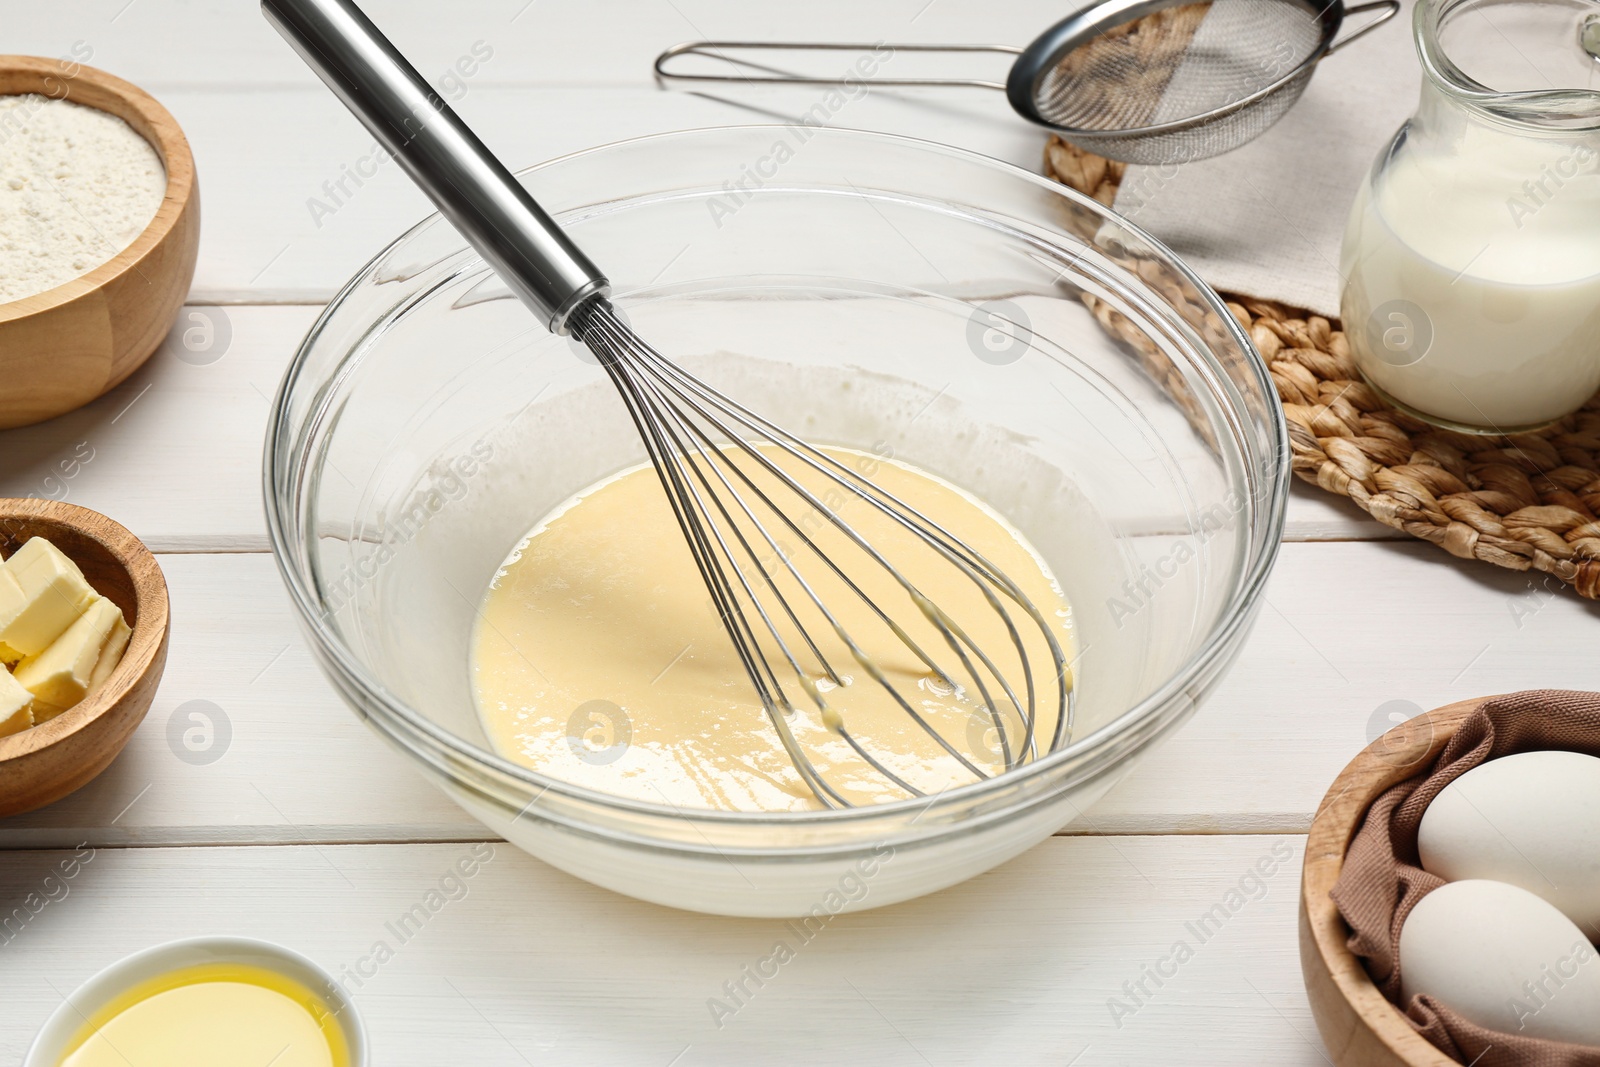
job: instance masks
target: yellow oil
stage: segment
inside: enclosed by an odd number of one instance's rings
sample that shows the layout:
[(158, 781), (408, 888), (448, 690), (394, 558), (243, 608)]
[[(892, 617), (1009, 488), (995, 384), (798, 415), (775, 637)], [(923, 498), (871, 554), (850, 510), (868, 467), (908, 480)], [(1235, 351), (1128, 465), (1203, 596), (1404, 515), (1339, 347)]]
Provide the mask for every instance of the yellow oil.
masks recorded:
[(158, 1064), (162, 1067), (329, 1067), (350, 1067), (349, 1048), (342, 1027), (327, 1002), (317, 993), (277, 971), (240, 963), (213, 963), (182, 968), (139, 983), (109, 1002), (88, 1019), (59, 1062), (60, 1067), (125, 1067), (129, 1064)]

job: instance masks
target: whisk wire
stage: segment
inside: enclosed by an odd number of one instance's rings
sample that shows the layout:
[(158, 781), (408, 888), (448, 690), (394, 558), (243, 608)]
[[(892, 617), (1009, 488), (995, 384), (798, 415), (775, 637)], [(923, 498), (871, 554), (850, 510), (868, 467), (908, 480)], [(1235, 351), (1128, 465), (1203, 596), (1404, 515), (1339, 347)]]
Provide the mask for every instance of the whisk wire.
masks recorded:
[[(1008, 770), (1037, 757), (1037, 686), (1027, 647), (1002, 594), (1039, 627), (1055, 665), (1057, 704), (1051, 751), (1070, 735), (1073, 699), (1069, 668), (1048, 622), (1016, 584), (984, 556), (868, 478), (776, 426), (687, 373), (631, 331), (604, 299), (594, 299), (573, 314), (573, 333), (594, 351), (619, 391), (645, 445), (718, 614), (787, 753), (807, 787), (828, 807), (851, 806), (807, 755), (788, 721), (797, 711), (764, 648), (757, 628), (763, 629), (830, 731), (838, 735), (868, 765), (914, 798), (927, 795), (863, 745), (806, 670), (783, 625), (802, 641), (824, 679), (839, 687), (848, 684), (825, 655), (774, 576), (784, 571), (874, 683), (962, 768), (979, 780), (991, 777), (930, 724), (842, 624), (753, 504), (769, 512), (940, 681), (958, 693), (964, 686), (858, 584), (769, 493), (735, 457), (744, 457), (832, 526), (897, 583), (958, 660), (997, 736), (1000, 767)], [(927, 596), (822, 498), (783, 469), (752, 439), (766, 443), (901, 526), (967, 578), (1001, 620), (1019, 659), (1025, 697), (1019, 697), (1005, 672), (961, 624)], [(1013, 715), (1022, 730), (1021, 746), (1013, 746), (1007, 717)], [(768, 549), (765, 555), (745, 532), (747, 526)], [(763, 592), (776, 601), (777, 612), (769, 611)], [(1002, 704), (989, 689), (991, 681), (1005, 698)], [(753, 566), (760, 576), (753, 582), (746, 571)]]
[[(698, 449), (740, 506), (761, 531), (777, 555), (860, 665), (923, 730), (950, 755), (978, 778), (988, 777), (925, 720), (892, 684), (876, 661), (867, 655), (843, 627), (794, 566), (787, 553), (782, 551), (722, 475), (717, 460), (724, 462), (754, 494), (809, 547), (822, 562), (918, 657), (954, 689), (960, 685), (946, 672), (825, 553), (821, 552), (805, 531), (768, 497), (766, 491), (754, 483), (739, 466), (728, 461), (723, 451), (690, 420), (685, 420), (701, 438), (704, 446)], [(993, 720), (1002, 749), (1002, 761), (1008, 769), (1016, 765), (1003, 721), (999, 718), (996, 704), (962, 646), (963, 642), (974, 650), (991, 673), (999, 680), (1021, 719), (1026, 723), (1032, 721), (1031, 703), (1026, 710), (1018, 701), (1004, 677), (978, 646), (946, 615), (941, 612), (872, 546), (830, 508), (804, 487), (793, 481), (764, 455), (737, 435), (726, 433), (726, 426), (721, 428), (738, 448), (827, 518), (898, 580), (926, 616), (940, 631), (960, 658), (964, 669), (974, 681)], [(605, 331), (609, 340), (635, 344), (642, 350), (650, 347), (623, 329), (619, 331), (614, 324)], [(842, 720), (831, 715), (818, 694), (812, 693), (829, 727), (837, 732), (842, 731)], [(726, 407), (732, 403), (719, 395), (719, 407)], [(681, 410), (663, 398), (663, 404), (668, 405), (682, 417)], [(739, 565), (729, 554), (729, 562), (737, 570)], [(754, 553), (748, 553), (759, 566), (760, 560)], [(855, 494), (865, 498), (866, 494), (855, 488)], [(781, 636), (774, 632), (774, 638), (781, 642)], [(880, 766), (877, 760), (871, 760), (875, 767)]]
[[(706, 386), (634, 336), (642, 359), (651, 369), (667, 375), (700, 398), (728, 414), (746, 428), (764, 436), (817, 472), (835, 480), (929, 544), (973, 581), (1005, 624), (1012, 644), (1020, 649), (1022, 640), (1010, 616), (988, 585), (994, 584), (1030, 616), (1046, 640), (1058, 669), (1058, 709), (1051, 749), (1058, 747), (1070, 730), (1069, 678), (1063, 673), (1065, 658), (1048, 623), (1018, 587), (1000, 570), (932, 520), (848, 467)], [(1034, 714), (1024, 710), (1000, 672), (978, 644), (960, 635), (1005, 690), (1027, 733), (1023, 749), (1031, 759), (1037, 756), (1033, 735)], [(801, 487), (796, 487), (808, 501), (898, 579), (915, 600), (920, 594), (845, 522)], [(956, 685), (882, 610), (850, 582), (852, 590), (931, 668), (950, 685)], [(953, 637), (950, 619), (932, 617), (932, 605), (923, 598), (917, 605), (948, 641)], [(738, 435), (728, 435), (774, 476), (785, 477), (761, 452), (748, 448)], [(1032, 710), (1035, 700), (1030, 659), (1024, 654), (1020, 661), (1028, 694), (1027, 707)], [(995, 706), (959, 646), (954, 649), (979, 687), (986, 706)], [(996, 723), (1007, 768), (1016, 765), (1006, 752), (1009, 744), (1002, 724)], [(766, 501), (788, 523), (786, 513)], [(746, 479), (753, 492), (765, 494)], [(830, 568), (833, 562), (819, 553)]]
[[(684, 421), (699, 440), (691, 447), (739, 506), (746, 519), (758, 529), (773, 552), (855, 658), (906, 712), (955, 759), (980, 778), (987, 776), (932, 728), (910, 703), (906, 701), (875, 662), (867, 656), (790, 560), (790, 556), (776, 541), (723, 474), (718, 458), (739, 474), (741, 480), (770, 507), (770, 499), (733, 464), (728, 463), (713, 441), (691, 422)], [(900, 787), (919, 797), (926, 794), (896, 775), (861, 746), (796, 659), (750, 587), (715, 523), (711, 523), (713, 534), (738, 575), (741, 584), (806, 691), (823, 716), (824, 723), (843, 738), (866, 761)], [(785, 609), (785, 613), (836, 685), (846, 684), (828, 662), (785, 599), (771, 575), (742, 533), (699, 464), (687, 463), (750, 559), (755, 560), (764, 580)], [(662, 401), (678, 420), (683, 418), (681, 411), (669, 401)], [(698, 493), (693, 494), (702, 513), (707, 513)], [(690, 448), (683, 448), (681, 455), (690, 455)], [(807, 547), (816, 547), (806, 538)]]
[(722, 567), (716, 562), (703, 523), (696, 521), (676, 452), (665, 439), (657, 419), (650, 417), (650, 408), (625, 362), (622, 354), (602, 344), (591, 345), (618, 390), (659, 475), (675, 517), (711, 596), (716, 610), (786, 752), (807, 787), (828, 807), (849, 807), (848, 801), (818, 772), (794, 736), (783, 712), (793, 708), (754, 634)]

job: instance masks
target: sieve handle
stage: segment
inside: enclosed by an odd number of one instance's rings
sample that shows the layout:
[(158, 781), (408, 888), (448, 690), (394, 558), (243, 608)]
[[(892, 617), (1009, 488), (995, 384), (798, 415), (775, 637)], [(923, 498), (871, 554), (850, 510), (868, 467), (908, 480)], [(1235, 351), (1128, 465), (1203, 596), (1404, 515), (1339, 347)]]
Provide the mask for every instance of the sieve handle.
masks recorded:
[(1323, 54), (1330, 55), (1346, 45), (1358, 39), (1394, 17), (1402, 9), (1399, 0), (1376, 0), (1371, 2), (1345, 7), (1343, 12), (1344, 16), (1382, 10), (1381, 14), (1346, 36), (1331, 43)]
[(351, 0), (262, 0), (263, 14), (393, 157), (525, 304), (542, 316), (551, 332), (565, 333), (568, 315), (589, 297), (609, 291), (607, 279)]
[[(831, 77), (801, 76), (729, 53), (742, 51), (836, 51), (871, 52), (887, 59), (897, 52), (942, 53), (954, 54), (993, 53), (1017, 56), (1024, 50), (1013, 46), (976, 44), (965, 45), (869, 43), (708, 41), (681, 42), (657, 55), (653, 66), (656, 75), (662, 82), (737, 82), (749, 84), (851, 85), (851, 72)], [(943, 78), (880, 78), (856, 69), (854, 82), (886, 87), (970, 87), (1004, 90), (1004, 83), (975, 79)], [(692, 55), (708, 57), (757, 73), (684, 73), (668, 69), (669, 64), (681, 57)]]

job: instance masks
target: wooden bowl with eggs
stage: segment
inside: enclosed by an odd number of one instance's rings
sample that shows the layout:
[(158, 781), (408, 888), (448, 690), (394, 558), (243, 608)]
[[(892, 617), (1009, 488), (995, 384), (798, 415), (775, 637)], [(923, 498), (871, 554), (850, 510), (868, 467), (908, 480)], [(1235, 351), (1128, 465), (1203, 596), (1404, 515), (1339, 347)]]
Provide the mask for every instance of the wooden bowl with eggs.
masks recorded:
[(44, 537), (76, 564), (94, 590), (120, 608), (131, 630), (126, 650), (108, 677), (79, 702), (49, 720), (0, 738), (0, 816), (21, 813), (52, 803), (88, 783), (113, 761), (148, 711), (164, 668), (168, 641), (168, 596), (164, 577), (153, 555), (130, 531), (102, 515), (74, 504), (45, 500), (0, 498), (0, 552), (8, 558), (32, 537)]
[(1333, 782), (1314, 818), (1306, 846), (1299, 913), (1300, 957), (1310, 1005), (1321, 1035), (1336, 1067), (1460, 1067), (1416, 1032), (1404, 1014), (1384, 996), (1368, 976), (1360, 960), (1346, 946), (1350, 932), (1329, 894), (1341, 874), (1346, 853), (1371, 803), (1388, 788), (1419, 773), (1437, 757), (1461, 723), (1485, 702), (1480, 697), (1428, 711), (1396, 726), (1366, 748)]
[(153, 218), (128, 247), (84, 274), (48, 290), (0, 304), (0, 428), (28, 425), (80, 407), (121, 383), (157, 349), (172, 326), (188, 292), (198, 253), (200, 214), (194, 165), (188, 142), (175, 120), (156, 100), (132, 84), (104, 72), (67, 60), (0, 54), (0, 95), (34, 94), (95, 108), (120, 118), (152, 146), (167, 172), (164, 197)]

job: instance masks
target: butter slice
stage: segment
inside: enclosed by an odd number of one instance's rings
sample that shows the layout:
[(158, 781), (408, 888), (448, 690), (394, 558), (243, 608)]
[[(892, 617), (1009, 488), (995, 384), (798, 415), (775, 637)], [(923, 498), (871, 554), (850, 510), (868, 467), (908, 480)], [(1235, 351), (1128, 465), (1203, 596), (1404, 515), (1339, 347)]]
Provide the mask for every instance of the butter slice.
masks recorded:
[(36, 720), (43, 722), (80, 701), (88, 691), (102, 650), (121, 615), (120, 609), (104, 598), (96, 597), (87, 610), (42, 653), (23, 660), (16, 669), (15, 680), (31, 693), (35, 701)]
[[(12, 618), (19, 614), (26, 604), (26, 600), (17, 581), (4, 566), (0, 563), (0, 620)], [(0, 640), (0, 667), (14, 665), (23, 657), (21, 653)]]
[(47, 540), (35, 536), (0, 566), (11, 581), (0, 580), (0, 645), (6, 646), (0, 656), (33, 657), (42, 653), (81, 617), (98, 596), (88, 584), (78, 567)]
[(32, 726), (33, 720), (31, 707), (33, 696), (6, 670), (0, 667), (0, 737), (19, 732)]
[(132, 632), (119, 610), (113, 622), (112, 628), (101, 650), (90, 679), (89, 692), (93, 692), (101, 686), (118, 665), (127, 647)]

